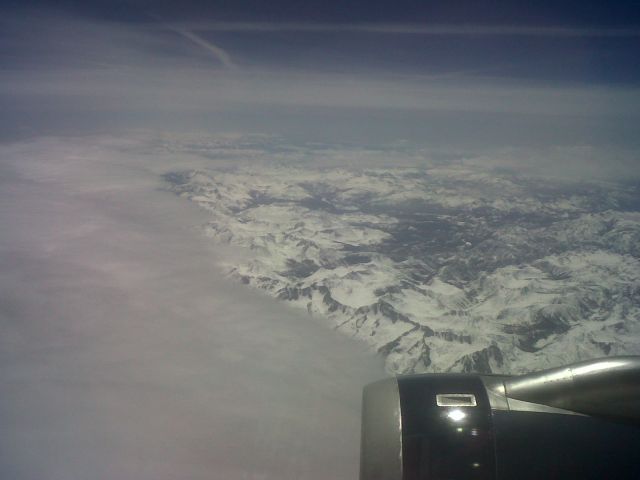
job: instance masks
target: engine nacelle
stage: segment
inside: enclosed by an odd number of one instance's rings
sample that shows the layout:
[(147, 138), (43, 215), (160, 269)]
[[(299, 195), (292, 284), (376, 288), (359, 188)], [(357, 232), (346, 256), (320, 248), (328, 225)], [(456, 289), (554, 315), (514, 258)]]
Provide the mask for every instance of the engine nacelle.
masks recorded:
[(519, 376), (505, 376), (462, 374), (430, 374), (401, 376), (380, 381), (365, 387), (363, 397), (360, 480), (501, 480), (640, 479), (640, 357), (612, 357)]

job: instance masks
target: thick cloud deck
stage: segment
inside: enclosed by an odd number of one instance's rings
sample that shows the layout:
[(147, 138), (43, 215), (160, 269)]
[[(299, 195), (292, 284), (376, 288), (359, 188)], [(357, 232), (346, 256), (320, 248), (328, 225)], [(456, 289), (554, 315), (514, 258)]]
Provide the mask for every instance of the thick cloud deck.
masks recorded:
[(137, 479), (356, 478), (358, 461), (360, 393), (363, 384), (385, 375), (379, 362), (356, 343), (254, 292), (226, 282), (214, 264), (219, 253), (209, 247), (195, 227), (206, 219), (194, 206), (163, 190), (161, 175), (169, 165), (202, 167), (202, 163), (186, 156), (154, 154), (145, 142), (101, 137), (83, 139), (48, 139), (2, 147), (0, 199), (0, 372), (0, 479)]

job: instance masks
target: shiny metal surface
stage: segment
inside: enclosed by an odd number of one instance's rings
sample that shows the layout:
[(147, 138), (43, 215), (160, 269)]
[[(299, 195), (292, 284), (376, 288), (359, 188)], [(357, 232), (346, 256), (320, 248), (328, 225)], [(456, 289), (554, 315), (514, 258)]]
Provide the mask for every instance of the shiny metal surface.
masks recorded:
[(361, 446), (360, 461), (360, 480), (399, 480), (403, 479), (402, 462), (402, 423), (398, 383), (396, 378), (390, 378), (365, 386), (363, 393)]
[(475, 395), (471, 394), (461, 393), (456, 393), (452, 394), (436, 394), (436, 402), (437, 406), (444, 407), (473, 407), (477, 406)]
[(508, 403), (509, 407), (508, 410), (514, 412), (527, 412), (548, 413), (568, 415), (576, 415), (581, 416), (586, 414), (584, 414), (573, 411), (554, 407), (542, 404), (535, 403), (509, 398)]
[(510, 408), (513, 403), (511, 399), (527, 402), (589, 415), (640, 421), (640, 356), (622, 356), (582, 362), (567, 366), (504, 379), (505, 396)]
[(539, 412), (540, 413), (551, 413), (571, 415), (581, 415), (579, 413), (542, 404), (525, 401), (507, 397), (506, 392), (505, 381), (510, 379), (519, 378), (511, 376), (485, 375), (480, 377), (485, 387), (492, 410), (497, 411)]
[(402, 376), (381, 381), (365, 387), (363, 401), (360, 480), (423, 480), (431, 478), (452, 478), (470, 480), (561, 478), (581, 480), (607, 478), (640, 479), (640, 466), (635, 460), (640, 434), (640, 356), (625, 356), (593, 360), (519, 376), (456, 374), (431, 374)]
[[(491, 409), (484, 385), (478, 375), (456, 374), (423, 374), (398, 377), (398, 385), (402, 415), (403, 480), (453, 479), (458, 480), (495, 480), (495, 458)], [(444, 405), (450, 399), (461, 404), (465, 398), (464, 405)]]
[(506, 376), (490, 375), (482, 375), (480, 378), (486, 390), (489, 402), (492, 410), (509, 410), (509, 404), (506, 397), (504, 381), (510, 377)]

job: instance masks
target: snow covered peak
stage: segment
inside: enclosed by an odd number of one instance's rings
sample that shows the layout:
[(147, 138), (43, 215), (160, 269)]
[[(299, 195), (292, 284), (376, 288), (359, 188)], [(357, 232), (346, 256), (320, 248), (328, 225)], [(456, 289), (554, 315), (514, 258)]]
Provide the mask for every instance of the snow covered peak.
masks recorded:
[(640, 212), (613, 208), (630, 194), (611, 185), (559, 183), (466, 167), (348, 169), (244, 166), (240, 168), (172, 173), (165, 176), (174, 191), (204, 207), (212, 216), (204, 230), (214, 241), (244, 247), (246, 254), (223, 265), (232, 277), (330, 322), (336, 329), (365, 341), (386, 358), (388, 371), (396, 373), (443, 371), (521, 372), (601, 355), (640, 353)]

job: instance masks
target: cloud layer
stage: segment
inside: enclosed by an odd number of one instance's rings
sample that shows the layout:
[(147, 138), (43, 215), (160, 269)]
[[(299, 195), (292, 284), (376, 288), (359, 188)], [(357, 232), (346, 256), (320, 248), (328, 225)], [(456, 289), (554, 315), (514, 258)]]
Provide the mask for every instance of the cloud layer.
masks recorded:
[(76, 141), (52, 139), (3, 147), (0, 223), (12, 226), (0, 233), (0, 282), (1, 302), (0, 377), (4, 386), (0, 406), (0, 477), (21, 479), (122, 478), (150, 479), (177, 478), (353, 478), (357, 473), (360, 389), (364, 383), (384, 375), (380, 364), (359, 346), (303, 316), (296, 315), (258, 295), (248, 295), (222, 279), (214, 264), (216, 255), (193, 228), (202, 220), (200, 213), (161, 189), (159, 173), (170, 163), (198, 165), (191, 159), (136, 153), (136, 142), (94, 137)]

